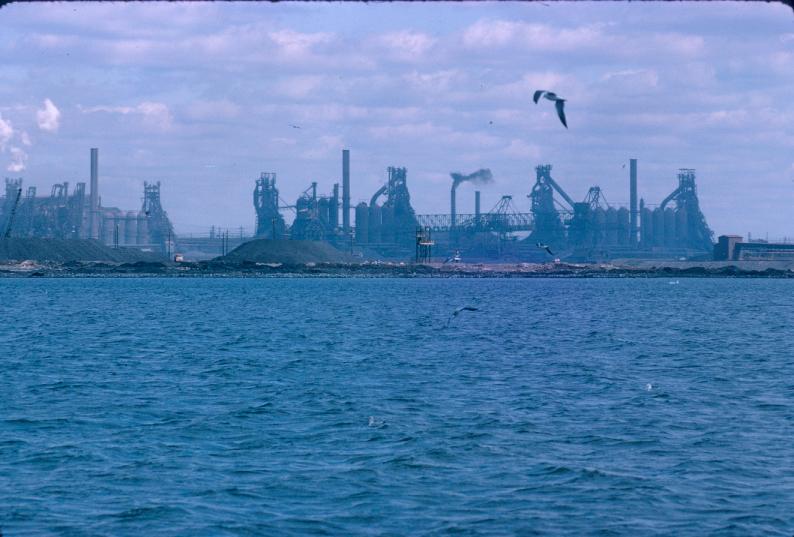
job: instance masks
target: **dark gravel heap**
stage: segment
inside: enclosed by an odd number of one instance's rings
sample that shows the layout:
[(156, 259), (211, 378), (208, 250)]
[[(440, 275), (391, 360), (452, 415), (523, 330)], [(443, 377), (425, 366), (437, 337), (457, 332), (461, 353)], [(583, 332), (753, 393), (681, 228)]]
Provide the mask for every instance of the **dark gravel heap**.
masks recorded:
[(150, 252), (145, 252), (132, 248), (114, 248), (106, 246), (96, 240), (73, 240), (33, 238), (11, 238), (7, 239), (0, 239), (0, 261), (22, 261), (26, 260), (59, 262), (82, 261), (100, 261), (120, 263), (129, 262), (162, 260), (158, 255)]

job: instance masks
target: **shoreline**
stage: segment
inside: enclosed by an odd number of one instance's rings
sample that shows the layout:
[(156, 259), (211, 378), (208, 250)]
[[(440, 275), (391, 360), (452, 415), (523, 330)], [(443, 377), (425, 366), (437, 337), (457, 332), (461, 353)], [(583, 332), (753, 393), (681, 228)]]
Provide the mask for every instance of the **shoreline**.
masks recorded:
[(374, 262), (357, 264), (341, 263), (324, 263), (293, 265), (275, 263), (231, 262), (227, 260), (175, 263), (151, 262), (119, 263), (85, 262), (49, 263), (29, 261), (0, 263), (0, 278), (25, 278), (34, 277), (57, 278), (97, 278), (142, 277), (191, 278), (377, 278), (738, 278), (794, 278), (794, 268), (783, 267), (760, 263), (744, 267), (728, 263), (678, 263), (653, 265), (619, 264), (520, 263), (506, 264), (418, 264)]

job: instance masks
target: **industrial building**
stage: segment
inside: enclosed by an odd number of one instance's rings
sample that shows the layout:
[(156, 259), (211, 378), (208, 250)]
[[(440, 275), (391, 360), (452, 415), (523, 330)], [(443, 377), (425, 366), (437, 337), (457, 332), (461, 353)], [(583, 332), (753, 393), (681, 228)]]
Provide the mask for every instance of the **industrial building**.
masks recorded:
[[(280, 203), (274, 173), (263, 173), (256, 183), (254, 194), (257, 236), (326, 241), (346, 249), (354, 245), (363, 255), (403, 259), (419, 255), (419, 245), (433, 245), (437, 257), (448, 257), (455, 251), (470, 260), (509, 260), (548, 261), (550, 255), (536, 244), (548, 245), (558, 258), (580, 261), (595, 261), (625, 257), (674, 258), (712, 256), (713, 236), (700, 209), (693, 169), (678, 170), (677, 185), (656, 207), (638, 197), (637, 159), (629, 161), (629, 207), (610, 205), (599, 186), (591, 186), (581, 201), (575, 201), (552, 176), (550, 163), (535, 167), (535, 181), (529, 189), (530, 212), (518, 211), (511, 195), (504, 195), (490, 211), (482, 212), (480, 190), (474, 191), (474, 212), (462, 213), (458, 210), (457, 191), (462, 182), (486, 183), (491, 181), (491, 172), (485, 168), (469, 175), (451, 172), (450, 210), (448, 214), (417, 215), (412, 207), (407, 184), (407, 170), (402, 167), (389, 167), (385, 184), (374, 193), (368, 203), (362, 202), (355, 207), (355, 226), (349, 227), (350, 173), (350, 153), (343, 150), (342, 225), (339, 221), (339, 185), (334, 183), (331, 195), (319, 195), (316, 181), (303, 192), (293, 206)], [(291, 226), (285, 225), (279, 209), (292, 209), (296, 216)], [(429, 257), (425, 247), (421, 257)]]
[(0, 200), (0, 228), (6, 236), (69, 239), (96, 239), (110, 246), (126, 246), (166, 253), (173, 251), (175, 236), (172, 225), (161, 203), (160, 193), (161, 183), (144, 183), (143, 203), (139, 210), (124, 210), (114, 207), (102, 206), (99, 191), (99, 174), (98, 149), (92, 148), (90, 152), (90, 189), (87, 194), (85, 182), (76, 182), (73, 192), (69, 192), (69, 183), (65, 182), (53, 185), (49, 196), (39, 196), (35, 186), (29, 186), (23, 195), (23, 179), (5, 179), (5, 194)]
[(740, 235), (724, 235), (719, 237), (714, 247), (714, 261), (794, 261), (794, 244), (783, 242), (774, 243), (763, 240), (749, 240), (745, 243)]

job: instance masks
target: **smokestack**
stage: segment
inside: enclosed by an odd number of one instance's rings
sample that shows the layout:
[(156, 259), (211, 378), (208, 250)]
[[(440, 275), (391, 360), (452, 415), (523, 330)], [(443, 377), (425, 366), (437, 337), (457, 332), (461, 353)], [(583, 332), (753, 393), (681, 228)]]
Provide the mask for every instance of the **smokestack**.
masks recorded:
[(350, 154), (349, 150), (345, 149), (343, 151), (343, 182), (342, 186), (343, 224), (343, 230), (345, 234), (350, 233)]
[(475, 191), (475, 215), (476, 223), (479, 224), (480, 212), (480, 191)]
[(454, 228), (456, 224), (456, 189), (458, 185), (458, 181), (452, 182), (450, 201), (451, 224), (451, 228)]
[(335, 183), (333, 186), (333, 192), (330, 210), (331, 211), (330, 218), (330, 224), (334, 229), (338, 228), (339, 214), (339, 184)]
[(99, 203), (98, 180), (98, 148), (90, 148), (90, 206), (89, 215), (90, 221), (89, 225), (90, 229), (90, 238), (99, 239)]
[(638, 225), (637, 194), (637, 159), (630, 159), (630, 245), (637, 245)]

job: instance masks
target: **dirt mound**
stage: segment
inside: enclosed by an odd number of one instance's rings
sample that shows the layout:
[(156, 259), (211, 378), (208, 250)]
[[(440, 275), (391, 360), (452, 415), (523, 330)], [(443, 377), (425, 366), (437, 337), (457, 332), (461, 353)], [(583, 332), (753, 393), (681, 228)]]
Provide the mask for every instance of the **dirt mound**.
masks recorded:
[(34, 238), (10, 238), (8, 239), (0, 239), (0, 260), (5, 261), (9, 260), (20, 261), (27, 260), (61, 262), (82, 261), (131, 262), (161, 260), (155, 253), (145, 252), (132, 248), (112, 248), (104, 245), (96, 240), (73, 240)]
[(242, 244), (224, 257), (218, 258), (233, 261), (244, 261), (268, 263), (294, 264), (319, 263), (353, 263), (362, 261), (335, 248), (329, 244), (321, 241), (256, 239)]

